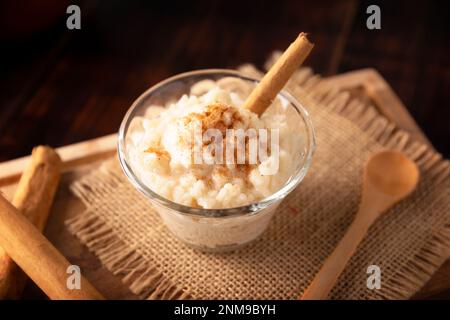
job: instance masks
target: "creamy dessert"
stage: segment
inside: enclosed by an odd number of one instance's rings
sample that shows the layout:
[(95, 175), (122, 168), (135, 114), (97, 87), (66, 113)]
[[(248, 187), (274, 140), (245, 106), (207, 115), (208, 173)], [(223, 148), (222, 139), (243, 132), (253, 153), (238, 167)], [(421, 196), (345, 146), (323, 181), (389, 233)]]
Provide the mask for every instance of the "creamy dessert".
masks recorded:
[[(302, 145), (300, 136), (295, 131), (295, 126), (289, 126), (287, 109), (289, 102), (279, 99), (260, 117), (248, 110), (239, 107), (245, 102), (242, 93), (227, 90), (215, 83), (208, 82), (208, 90), (204, 93), (194, 86), (190, 95), (184, 95), (177, 101), (164, 106), (150, 106), (143, 118), (135, 118), (132, 131), (129, 136), (128, 154), (132, 167), (139, 177), (148, 187), (171, 201), (192, 207), (211, 209), (238, 207), (259, 201), (279, 190), (295, 170), (296, 160), (294, 155), (298, 154)], [(222, 135), (223, 150), (220, 158), (215, 157), (217, 150), (211, 147), (211, 152), (204, 150), (213, 139), (202, 141), (196, 145), (195, 136), (197, 128), (202, 136), (209, 129), (217, 129)], [(257, 140), (253, 145), (260, 147), (263, 143), (268, 155), (262, 160), (259, 153), (256, 161), (250, 161), (251, 138)], [(255, 136), (247, 135), (245, 144), (239, 144), (235, 134), (232, 129), (241, 129), (244, 133), (253, 132)], [(237, 158), (238, 150), (245, 151), (245, 161), (240, 163)], [(227, 161), (226, 152), (233, 154), (232, 161)], [(195, 148), (200, 148), (196, 159)], [(266, 132), (264, 139), (258, 134)]]
[[(226, 77), (218, 80), (204, 80), (189, 87), (191, 91), (175, 101), (171, 100), (161, 105), (147, 105), (145, 111), (131, 119), (125, 139), (127, 160), (135, 176), (153, 192), (175, 203), (202, 210), (199, 214), (187, 213), (176, 207), (156, 201), (151, 201), (167, 226), (176, 236), (191, 246), (207, 250), (230, 249), (253, 240), (265, 230), (284, 194), (265, 205), (250, 207), (243, 206), (258, 203), (282, 188), (302, 166), (306, 151), (304, 122), (290, 102), (279, 95), (261, 116), (241, 107), (253, 87), (253, 83), (234, 77)], [(217, 210), (203, 210), (237, 208), (245, 208), (231, 215), (216, 214)]]

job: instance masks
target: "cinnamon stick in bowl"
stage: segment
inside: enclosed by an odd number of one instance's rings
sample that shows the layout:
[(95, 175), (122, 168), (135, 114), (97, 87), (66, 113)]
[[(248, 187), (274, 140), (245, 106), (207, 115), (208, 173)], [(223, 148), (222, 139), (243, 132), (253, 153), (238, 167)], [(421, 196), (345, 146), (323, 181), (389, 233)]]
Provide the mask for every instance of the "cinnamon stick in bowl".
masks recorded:
[(243, 107), (248, 109), (259, 115), (261, 115), (270, 106), (277, 94), (281, 91), (292, 75), (306, 59), (314, 46), (307, 38), (307, 34), (302, 32), (298, 36), (295, 41), (291, 44), (265, 75), (246, 100)]

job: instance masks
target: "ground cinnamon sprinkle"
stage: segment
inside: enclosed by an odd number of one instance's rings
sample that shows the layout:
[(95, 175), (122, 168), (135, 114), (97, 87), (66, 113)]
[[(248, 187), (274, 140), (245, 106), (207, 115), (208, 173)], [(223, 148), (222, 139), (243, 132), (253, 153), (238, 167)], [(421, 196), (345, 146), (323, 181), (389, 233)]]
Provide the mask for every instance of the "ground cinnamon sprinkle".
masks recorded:
[[(188, 126), (194, 121), (200, 123), (202, 135), (209, 129), (219, 129), (223, 136), (222, 147), (222, 164), (214, 164), (213, 172), (227, 178), (231, 178), (237, 174), (241, 178), (245, 179), (252, 169), (256, 167), (256, 164), (250, 164), (249, 148), (250, 142), (250, 138), (245, 135), (245, 163), (237, 164), (238, 152), (237, 141), (233, 144), (234, 148), (233, 152), (234, 156), (234, 168), (230, 169), (226, 164), (226, 148), (228, 147), (227, 140), (226, 130), (235, 128), (238, 122), (243, 123), (244, 121), (236, 108), (232, 106), (217, 102), (211, 104), (206, 107), (204, 112), (199, 113), (195, 112), (190, 113), (182, 119), (183, 125)], [(170, 160), (170, 154), (163, 148), (151, 146), (144, 152), (157, 154), (158, 158), (164, 157)], [(187, 144), (192, 146), (192, 142), (186, 142), (184, 137), (180, 136), (178, 142), (181, 146)], [(212, 139), (202, 140), (203, 147), (207, 146), (214, 142), (214, 136)], [(216, 148), (210, 151), (212, 156), (216, 157)], [(192, 149), (192, 157), (194, 157), (193, 153), (195, 149)], [(259, 138), (257, 133), (255, 139)]]
[(170, 159), (170, 154), (165, 150), (164, 149), (151, 146), (144, 151), (144, 152), (148, 153), (152, 153), (156, 154), (158, 158), (163, 157)]
[[(236, 121), (242, 121), (242, 120), (238, 113), (237, 109), (231, 106), (225, 104), (219, 103), (215, 103), (207, 106), (205, 111), (201, 113), (192, 113), (188, 114), (185, 118), (185, 124), (188, 124), (194, 120), (200, 121), (202, 125), (202, 132), (212, 128), (220, 130), (224, 135), (226, 130), (234, 127)], [(226, 113), (230, 113), (231, 118), (228, 124), (224, 119)]]
[[(238, 122), (243, 122), (238, 110), (235, 107), (221, 103), (212, 103), (206, 107), (204, 112), (200, 113), (190, 113), (183, 119), (184, 125), (188, 126), (193, 121), (197, 121), (201, 123), (202, 135), (209, 129), (219, 129), (223, 136), (223, 159), (223, 163), (226, 163), (226, 149), (227, 145), (226, 136), (226, 130), (235, 128)], [(235, 164), (235, 169), (237, 170), (230, 171), (226, 164), (214, 164), (213, 173), (226, 177), (228, 179), (233, 177), (237, 174), (246, 181), (246, 178), (249, 173), (255, 166), (254, 164), (249, 164), (248, 147), (249, 139), (245, 136), (246, 154), (246, 162), (243, 164)], [(203, 146), (209, 145), (214, 141), (208, 140), (203, 141)], [(234, 157), (236, 163), (237, 160), (237, 149), (235, 143)], [(215, 149), (210, 153), (215, 157)]]

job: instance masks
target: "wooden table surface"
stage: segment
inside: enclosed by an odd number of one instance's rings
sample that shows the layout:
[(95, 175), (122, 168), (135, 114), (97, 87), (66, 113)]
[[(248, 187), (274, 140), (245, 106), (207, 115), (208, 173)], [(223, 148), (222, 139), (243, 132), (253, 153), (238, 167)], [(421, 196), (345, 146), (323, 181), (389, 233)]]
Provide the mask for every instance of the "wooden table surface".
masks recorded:
[[(284, 49), (299, 31), (308, 31), (317, 45), (307, 63), (318, 73), (330, 75), (367, 67), (375, 67), (393, 88), (422, 130), (412, 125), (419, 134), (423, 133), (438, 151), (450, 157), (450, 61), (447, 23), (449, 12), (443, 3), (438, 4), (425, 1), (378, 1), (382, 12), (382, 30), (371, 31), (366, 28), (366, 7), (373, 2), (352, 0), (334, 1), (198, 1), (194, 5), (187, 1), (132, 1), (86, 1), (80, 2), (82, 14), (82, 30), (68, 31), (65, 25), (65, 7), (70, 1), (41, 0), (32, 10), (2, 3), (0, 14), (0, 48), (4, 54), (0, 68), (0, 162), (28, 154), (35, 144), (49, 144), (56, 147), (101, 136), (116, 131), (125, 112), (136, 97), (148, 87), (171, 75), (193, 69), (218, 67), (231, 68), (250, 61), (261, 68), (271, 51)], [(425, 298), (450, 298), (450, 291), (436, 293)], [(56, 18), (45, 19), (49, 7), (54, 9)], [(448, 279), (450, 275), (438, 272), (437, 276)], [(38, 32), (30, 32), (40, 26), (47, 26)], [(33, 297), (31, 285), (28, 296)]]

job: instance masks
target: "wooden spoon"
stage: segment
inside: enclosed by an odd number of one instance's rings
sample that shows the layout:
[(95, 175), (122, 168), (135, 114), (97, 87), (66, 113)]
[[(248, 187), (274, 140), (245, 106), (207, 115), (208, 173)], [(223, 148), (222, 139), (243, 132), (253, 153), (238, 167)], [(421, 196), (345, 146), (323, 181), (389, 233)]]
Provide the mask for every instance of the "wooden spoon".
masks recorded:
[(378, 153), (370, 158), (365, 167), (362, 196), (359, 209), (350, 227), (333, 252), (326, 260), (320, 270), (302, 296), (301, 300), (311, 300), (326, 299), (329, 293), (359, 244), (363, 239), (372, 223), (386, 210), (410, 194), (415, 188), (419, 179), (419, 171), (417, 165), (400, 152), (386, 150)]

